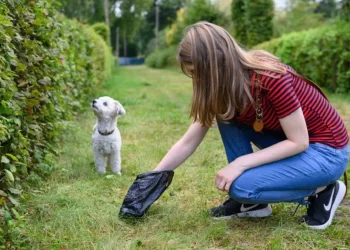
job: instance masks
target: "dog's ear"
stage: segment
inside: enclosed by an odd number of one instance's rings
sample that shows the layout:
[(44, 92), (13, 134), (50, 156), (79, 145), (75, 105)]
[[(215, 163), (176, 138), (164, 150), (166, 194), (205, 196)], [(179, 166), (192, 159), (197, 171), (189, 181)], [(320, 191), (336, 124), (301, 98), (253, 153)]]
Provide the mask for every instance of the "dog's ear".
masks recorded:
[(115, 104), (117, 108), (118, 112), (117, 114), (121, 116), (121, 115), (125, 115), (126, 113), (126, 112), (123, 106), (117, 101), (116, 100)]

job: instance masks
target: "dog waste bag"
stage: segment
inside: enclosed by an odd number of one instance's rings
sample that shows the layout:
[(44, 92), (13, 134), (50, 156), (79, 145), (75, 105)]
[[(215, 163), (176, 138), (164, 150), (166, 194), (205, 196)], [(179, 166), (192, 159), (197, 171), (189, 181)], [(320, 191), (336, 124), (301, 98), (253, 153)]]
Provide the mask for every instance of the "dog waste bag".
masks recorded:
[(171, 183), (173, 178), (174, 172), (172, 171), (151, 171), (153, 172), (148, 172), (138, 175), (133, 183), (130, 187), (125, 197), (119, 213), (121, 217), (125, 216), (130, 217), (141, 217), (145, 214), (148, 209), (162, 194), (168, 187)]

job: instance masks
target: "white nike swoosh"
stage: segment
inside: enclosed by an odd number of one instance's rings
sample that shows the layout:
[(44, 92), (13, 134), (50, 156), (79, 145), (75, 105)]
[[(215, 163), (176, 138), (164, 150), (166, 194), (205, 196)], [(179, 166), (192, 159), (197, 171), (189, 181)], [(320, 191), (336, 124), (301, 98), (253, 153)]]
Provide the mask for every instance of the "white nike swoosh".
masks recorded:
[(332, 202), (335, 188), (334, 186), (331, 196), (331, 197), (329, 201), (328, 205), (325, 205), (324, 203), (324, 207), (327, 212), (331, 209)]
[(240, 210), (243, 212), (245, 212), (254, 208), (258, 206), (260, 205), (258, 204), (256, 204), (248, 207), (244, 207), (244, 204), (242, 204)]

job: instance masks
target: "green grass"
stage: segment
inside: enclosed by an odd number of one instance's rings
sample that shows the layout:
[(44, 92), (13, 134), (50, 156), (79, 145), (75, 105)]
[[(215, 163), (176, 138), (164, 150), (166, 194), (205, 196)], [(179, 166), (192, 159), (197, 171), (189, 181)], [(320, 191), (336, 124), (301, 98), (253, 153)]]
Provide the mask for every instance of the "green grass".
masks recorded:
[[(118, 124), (123, 139), (122, 158), (122, 176), (113, 176), (110, 172), (103, 176), (97, 174), (94, 168), (91, 146), (91, 133), (95, 119), (93, 114), (89, 111), (79, 116), (64, 136), (62, 143), (62, 153), (59, 160), (58, 169), (42, 188), (41, 192), (32, 195), (25, 204), (28, 210), (28, 220), (21, 228), (21, 233), (28, 243), (28, 249), (184, 249), (350, 249), (350, 205), (347, 199), (342, 206), (331, 227), (321, 232), (310, 230), (298, 223), (298, 218), (305, 213), (305, 208), (300, 208), (295, 216), (292, 216), (296, 204), (273, 204), (273, 216), (265, 219), (233, 219), (229, 221), (214, 221), (206, 213), (207, 209), (222, 202), (227, 197), (215, 188), (214, 181), (215, 173), (226, 164), (226, 158), (217, 128), (211, 129), (203, 142), (195, 153), (183, 166), (176, 170), (173, 182), (169, 188), (156, 203), (152, 205), (145, 218), (136, 223), (129, 223), (118, 219), (118, 215), (122, 200), (137, 174), (152, 170), (168, 150), (183, 134), (191, 123), (189, 116), (189, 106), (191, 98), (191, 80), (175, 71), (163, 70), (154, 70), (143, 67), (129, 67), (120, 69), (96, 96), (108, 95), (120, 101), (126, 109), (126, 116), (119, 119)], [(334, 97), (335, 102), (345, 112), (349, 112), (349, 102)]]

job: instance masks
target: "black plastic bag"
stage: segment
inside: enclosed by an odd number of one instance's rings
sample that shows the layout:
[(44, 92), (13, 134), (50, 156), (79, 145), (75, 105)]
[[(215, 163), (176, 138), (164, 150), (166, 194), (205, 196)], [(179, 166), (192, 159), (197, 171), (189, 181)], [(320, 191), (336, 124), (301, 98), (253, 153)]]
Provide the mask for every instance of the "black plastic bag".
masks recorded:
[(124, 217), (141, 217), (145, 214), (148, 209), (162, 194), (168, 187), (171, 183), (174, 175), (174, 171), (151, 171), (153, 172), (148, 172), (138, 175), (133, 183), (129, 189), (125, 197), (122, 205), (120, 211), (119, 216)]

